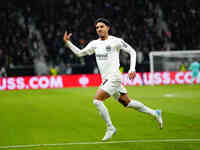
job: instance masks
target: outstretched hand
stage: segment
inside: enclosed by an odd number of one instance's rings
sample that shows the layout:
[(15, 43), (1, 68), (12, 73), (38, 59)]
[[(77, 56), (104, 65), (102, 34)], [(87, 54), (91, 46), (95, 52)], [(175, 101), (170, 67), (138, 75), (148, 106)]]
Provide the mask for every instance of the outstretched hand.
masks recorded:
[(137, 73), (133, 71), (129, 71), (128, 74), (129, 79), (131, 80), (135, 78), (136, 74)]
[(67, 32), (64, 33), (64, 38), (63, 39), (65, 43), (69, 41), (71, 36), (72, 36), (72, 33), (67, 34)]

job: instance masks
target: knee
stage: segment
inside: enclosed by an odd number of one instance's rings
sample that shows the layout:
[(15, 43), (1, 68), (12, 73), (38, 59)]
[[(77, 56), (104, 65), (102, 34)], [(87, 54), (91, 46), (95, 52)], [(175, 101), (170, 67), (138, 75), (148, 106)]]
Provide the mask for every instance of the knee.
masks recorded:
[(125, 100), (119, 98), (118, 101), (125, 107), (127, 107), (129, 103), (129, 101), (125, 101)]
[(94, 98), (93, 103), (95, 106), (99, 106), (101, 102), (102, 104), (102, 101), (100, 100), (95, 99)]

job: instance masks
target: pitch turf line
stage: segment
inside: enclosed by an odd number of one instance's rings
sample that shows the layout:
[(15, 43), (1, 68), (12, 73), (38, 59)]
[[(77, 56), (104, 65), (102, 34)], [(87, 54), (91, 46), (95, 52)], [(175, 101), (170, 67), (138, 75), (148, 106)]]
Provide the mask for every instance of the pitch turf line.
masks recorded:
[(200, 139), (153, 139), (151, 140), (132, 140), (116, 141), (99, 142), (78, 142), (64, 143), (48, 144), (38, 144), (22, 145), (5, 146), (0, 146), (0, 149), (9, 149), (16, 148), (14, 149), (21, 148), (25, 148), (42, 147), (55, 147), (62, 146), (79, 145), (89, 145), (106, 144), (113, 144), (130, 143), (163, 143), (180, 142), (200, 142)]

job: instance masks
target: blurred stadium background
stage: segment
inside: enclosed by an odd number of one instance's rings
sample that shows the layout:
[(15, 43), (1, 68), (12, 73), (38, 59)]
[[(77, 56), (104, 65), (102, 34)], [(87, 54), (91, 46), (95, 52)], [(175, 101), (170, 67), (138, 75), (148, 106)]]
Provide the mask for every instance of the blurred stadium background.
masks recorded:
[[(172, 1), (162, 0), (164, 1), (150, 0), (125, 0), (127, 1), (109, 0), (98, 1), (92, 0), (40, 0), (20, 0), (20, 2), (16, 0), (2, 0), (0, 4), (0, 66), (6, 68), (7, 76), (16, 76), (50, 74), (50, 68), (56, 68), (58, 74), (67, 74), (92, 73), (97, 72), (94, 56), (79, 59), (64, 47), (63, 38), (63, 34), (66, 30), (73, 33), (72, 41), (81, 48), (85, 46), (88, 42), (96, 37), (94, 22), (97, 18), (103, 16), (109, 19), (113, 23), (112, 34), (116, 36), (121, 37), (137, 50), (137, 72), (149, 72), (149, 51), (156, 51), (183, 50), (195, 50), (200, 49), (200, 11), (198, 6), (198, 0), (185, 0), (184, 2), (180, 0)], [(125, 72), (128, 70), (129, 65), (128, 54), (123, 52), (121, 62)]]
[[(149, 54), (151, 51), (192, 50), (200, 50), (200, 9), (198, 0), (177, 0), (173, 1), (165, 0), (56, 0), (0, 0), (0, 149), (39, 149), (43, 150), (82, 149), (106, 149), (115, 150), (119, 149), (168, 150), (198, 150), (200, 146), (200, 124), (199, 120), (200, 112), (200, 98), (199, 85), (184, 85), (185, 81), (179, 83), (183, 85), (141, 86), (127, 86), (130, 96), (140, 99), (146, 104), (155, 108), (159, 108), (163, 109), (166, 128), (161, 131), (156, 127), (154, 120), (142, 114), (135, 113), (131, 111), (127, 111), (113, 100), (106, 102), (114, 122), (116, 122), (119, 134), (113, 137), (112, 141), (119, 141), (136, 140), (136, 142), (105, 144), (93, 144), (100, 140), (104, 132), (102, 120), (99, 118), (95, 109), (91, 102), (97, 87), (78, 88), (63, 88), (60, 76), (65, 76), (66, 83), (73, 82), (73, 78), (81, 76), (80, 82), (83, 86), (87, 85), (88, 81), (85, 74), (91, 75), (93, 80), (92, 86), (100, 83), (98, 76), (93, 76), (92, 74), (98, 73), (94, 56), (87, 56), (83, 58), (78, 58), (69, 50), (64, 46), (63, 39), (63, 32), (68, 31), (73, 33), (72, 40), (78, 47), (82, 48), (92, 39), (97, 38), (94, 26), (94, 20), (102, 16), (108, 18), (112, 24), (112, 34), (122, 38), (135, 48), (137, 55), (137, 64), (136, 69), (139, 74), (150, 71), (149, 60)], [(121, 64), (125, 73), (129, 68), (129, 55), (125, 53), (121, 53)], [(38, 87), (36, 83), (41, 83), (43, 90), (23, 90), (1, 91), (3, 89), (37, 89)], [(144, 84), (138, 78), (136, 83), (131, 83), (126, 85)], [(28, 79), (19, 77), (30, 76), (37, 78)], [(61, 89), (45, 89), (52, 86)], [(48, 77), (49, 81), (45, 78), (39, 78), (40, 75)], [(51, 78), (51, 75), (58, 75), (58, 78)], [(141, 140), (155, 140), (152, 142), (145, 142)], [(66, 143), (62, 145), (51, 145), (57, 143)], [(172, 79), (172, 84), (179, 82)], [(185, 70), (186, 72), (188, 67), (186, 62)], [(36, 144), (49, 144), (49, 145), (38, 145)], [(28, 85), (29, 79), (32, 84)], [(141, 75), (141, 80), (145, 80)], [(159, 140), (169, 140), (160, 142)], [(176, 71), (184, 71), (180, 69)], [(84, 142), (82, 146), (80, 142)]]

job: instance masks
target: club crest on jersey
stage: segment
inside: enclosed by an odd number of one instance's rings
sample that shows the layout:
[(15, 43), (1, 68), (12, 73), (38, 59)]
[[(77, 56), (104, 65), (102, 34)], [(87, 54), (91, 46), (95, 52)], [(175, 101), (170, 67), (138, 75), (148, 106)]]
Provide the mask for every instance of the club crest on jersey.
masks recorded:
[(106, 47), (106, 51), (109, 52), (111, 51), (111, 46), (109, 45), (107, 46)]

